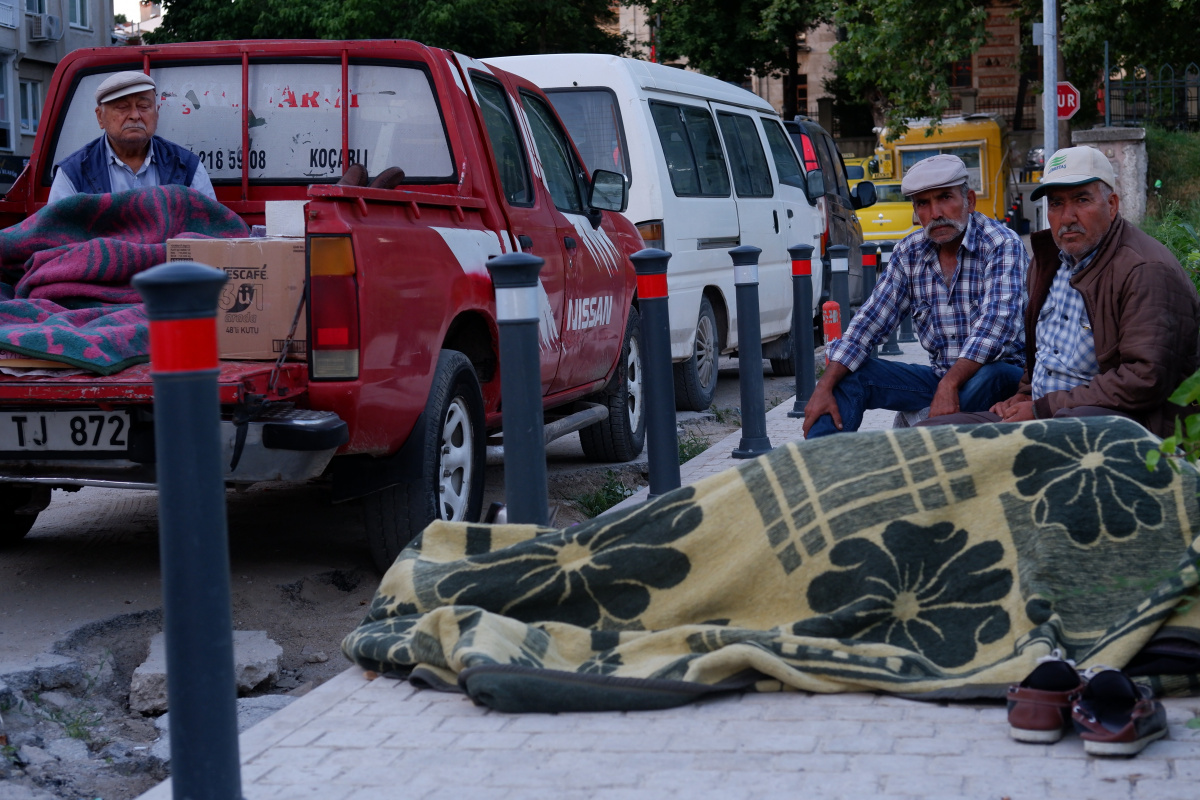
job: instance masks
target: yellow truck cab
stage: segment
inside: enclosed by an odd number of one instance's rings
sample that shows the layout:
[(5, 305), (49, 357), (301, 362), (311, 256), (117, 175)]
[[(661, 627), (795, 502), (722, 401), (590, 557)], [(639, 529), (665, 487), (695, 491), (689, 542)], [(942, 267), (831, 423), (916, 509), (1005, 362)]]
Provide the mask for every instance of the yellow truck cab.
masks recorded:
[(906, 170), (922, 159), (944, 153), (959, 156), (967, 166), (970, 186), (976, 192), (976, 210), (985, 215), (1017, 227), (1014, 208), (1017, 191), (1011, 172), (1007, 123), (1002, 117), (981, 113), (958, 117), (945, 117), (937, 128), (931, 128), (930, 120), (922, 119), (909, 121), (907, 132), (889, 143), (887, 129), (881, 129), (874, 157), (868, 164), (868, 171), (879, 180), (902, 180)]

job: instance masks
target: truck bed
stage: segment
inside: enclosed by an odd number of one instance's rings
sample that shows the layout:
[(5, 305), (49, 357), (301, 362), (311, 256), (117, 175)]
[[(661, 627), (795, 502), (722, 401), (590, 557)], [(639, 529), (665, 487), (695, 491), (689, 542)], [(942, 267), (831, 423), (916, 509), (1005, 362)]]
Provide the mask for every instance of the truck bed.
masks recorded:
[[(109, 376), (88, 373), (59, 377), (25, 378), (0, 374), (0, 402), (75, 404), (95, 405), (105, 403), (147, 403), (153, 400), (153, 382), (150, 364), (139, 364)], [(220, 402), (224, 405), (233, 405), (243, 402), (253, 395), (269, 400), (287, 399), (294, 402), (307, 393), (307, 372), (305, 362), (286, 362), (280, 369), (274, 387), (270, 385), (275, 364), (271, 362), (249, 361), (221, 361), (218, 380)]]

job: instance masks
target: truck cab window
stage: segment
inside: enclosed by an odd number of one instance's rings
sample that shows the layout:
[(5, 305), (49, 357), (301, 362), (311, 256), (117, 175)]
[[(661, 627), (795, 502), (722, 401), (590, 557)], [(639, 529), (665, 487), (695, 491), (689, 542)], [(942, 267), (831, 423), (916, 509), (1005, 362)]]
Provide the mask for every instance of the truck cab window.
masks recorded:
[(559, 210), (574, 213), (583, 213), (580, 189), (580, 180), (587, 181), (586, 175), (582, 175), (567, 140), (550, 110), (543, 102), (522, 93), (522, 103), (528, 116), (534, 140), (553, 202)]
[(491, 144), (504, 194), (511, 205), (532, 205), (533, 194), (515, 122), (504, 89), (497, 83), (474, 74), (472, 82), (479, 100), (488, 137)]

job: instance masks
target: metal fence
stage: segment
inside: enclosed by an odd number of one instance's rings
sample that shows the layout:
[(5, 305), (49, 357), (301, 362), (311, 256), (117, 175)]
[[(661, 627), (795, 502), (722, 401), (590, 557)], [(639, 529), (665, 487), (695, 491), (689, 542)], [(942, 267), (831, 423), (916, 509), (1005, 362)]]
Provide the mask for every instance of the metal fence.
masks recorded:
[(1171, 65), (1164, 65), (1155, 73), (1140, 65), (1126, 71), (1126, 77), (1119, 80), (1110, 80), (1108, 87), (1108, 116), (1113, 126), (1153, 124), (1172, 129), (1200, 130), (1200, 69), (1195, 62), (1188, 64), (1181, 77)]

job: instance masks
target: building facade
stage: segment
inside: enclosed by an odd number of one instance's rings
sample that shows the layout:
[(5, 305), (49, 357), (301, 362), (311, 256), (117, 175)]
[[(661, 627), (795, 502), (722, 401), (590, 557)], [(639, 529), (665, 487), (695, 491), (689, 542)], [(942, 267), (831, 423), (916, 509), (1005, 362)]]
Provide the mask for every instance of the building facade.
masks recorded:
[(46, 90), (58, 62), (69, 52), (78, 48), (112, 45), (113, 0), (0, 0), (0, 191), (6, 190), (19, 173), (31, 151), (40, 120)]

